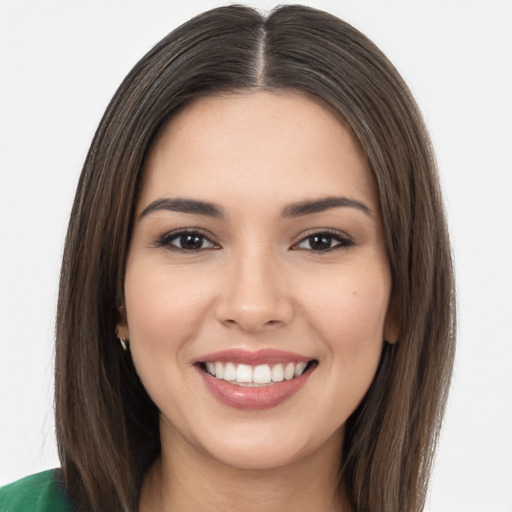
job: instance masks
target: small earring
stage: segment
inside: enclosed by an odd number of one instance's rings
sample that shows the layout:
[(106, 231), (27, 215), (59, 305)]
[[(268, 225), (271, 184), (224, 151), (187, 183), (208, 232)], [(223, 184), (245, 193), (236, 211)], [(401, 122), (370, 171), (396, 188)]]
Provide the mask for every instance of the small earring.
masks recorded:
[(119, 337), (119, 340), (122, 347), (124, 351), (127, 351), (127, 344), (128, 340), (124, 340), (122, 337)]
[(115, 334), (117, 338), (118, 338), (123, 349), (125, 352), (127, 349), (128, 339), (125, 340), (124, 338), (119, 335), (119, 331), (117, 327), (115, 329)]

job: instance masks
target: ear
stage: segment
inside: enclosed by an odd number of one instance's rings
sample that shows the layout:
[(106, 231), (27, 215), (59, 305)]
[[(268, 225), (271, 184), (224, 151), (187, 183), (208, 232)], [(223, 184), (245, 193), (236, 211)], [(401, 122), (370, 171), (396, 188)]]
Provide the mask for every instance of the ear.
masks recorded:
[(129, 340), (130, 338), (128, 326), (127, 321), (126, 309), (124, 305), (122, 305), (117, 307), (118, 319), (116, 326), (115, 333), (118, 338), (125, 340)]
[(385, 341), (391, 344), (393, 344), (398, 340), (400, 331), (400, 317), (397, 305), (397, 300), (391, 298), (386, 317), (383, 332), (383, 336)]

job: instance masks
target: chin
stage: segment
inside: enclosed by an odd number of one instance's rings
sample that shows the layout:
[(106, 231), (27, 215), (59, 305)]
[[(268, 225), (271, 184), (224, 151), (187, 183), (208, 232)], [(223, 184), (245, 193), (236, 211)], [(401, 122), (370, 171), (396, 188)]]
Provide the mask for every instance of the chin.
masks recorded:
[(314, 450), (307, 450), (306, 447), (286, 446), (262, 446), (259, 444), (246, 443), (245, 446), (230, 445), (228, 450), (223, 451), (216, 449), (209, 452), (220, 464), (241, 470), (246, 470), (251, 471), (276, 469), (291, 465), (298, 462)]
[(233, 426), (223, 436), (211, 435), (205, 430), (203, 439), (196, 439), (197, 446), (212, 459), (223, 465), (240, 470), (264, 470), (277, 469), (307, 461), (312, 457), (317, 456), (321, 457), (328, 453), (337, 457), (341, 454), (342, 436), (343, 429), (341, 428), (332, 433), (325, 432), (320, 436), (311, 437), (311, 433), (307, 428), (301, 429), (280, 425), (276, 433), (277, 426), (270, 426), (239, 423)]

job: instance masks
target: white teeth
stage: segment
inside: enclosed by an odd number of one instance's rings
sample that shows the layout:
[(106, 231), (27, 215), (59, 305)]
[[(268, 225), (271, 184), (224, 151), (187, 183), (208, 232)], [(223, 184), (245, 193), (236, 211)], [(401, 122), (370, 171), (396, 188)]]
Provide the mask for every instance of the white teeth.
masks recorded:
[(259, 384), (270, 383), (272, 379), (271, 376), (271, 370), (269, 365), (265, 364), (263, 365), (259, 365), (254, 368), (253, 377), (253, 382)]
[(284, 380), (290, 380), (303, 374), (308, 364), (307, 362), (294, 363), (290, 362), (285, 366), (281, 363), (273, 365), (272, 367), (268, 364), (253, 366), (245, 364), (235, 364), (231, 362), (206, 362), (205, 366), (207, 373), (219, 379), (222, 379), (230, 382), (244, 384), (248, 385), (253, 384), (259, 385), (268, 384), (272, 382), (280, 382)]
[(228, 381), (232, 381), (236, 379), (236, 368), (234, 364), (229, 362), (224, 367), (223, 379)]
[(307, 365), (307, 363), (305, 362), (301, 362), (296, 365), (294, 374), (296, 378), (297, 377), (300, 376), (304, 371)]
[(284, 372), (283, 365), (281, 364), (277, 364), (272, 368), (271, 375), (271, 380), (274, 382), (280, 382), (284, 380)]
[(224, 371), (224, 366), (222, 363), (218, 362), (216, 362), (215, 365), (215, 376), (220, 379), (223, 379)]
[(253, 370), (251, 366), (243, 364), (239, 364), (236, 370), (236, 378), (235, 380), (242, 383), (249, 383), (253, 382)]
[(294, 377), (295, 371), (295, 365), (292, 363), (288, 363), (284, 371), (284, 377), (286, 380), (290, 380)]

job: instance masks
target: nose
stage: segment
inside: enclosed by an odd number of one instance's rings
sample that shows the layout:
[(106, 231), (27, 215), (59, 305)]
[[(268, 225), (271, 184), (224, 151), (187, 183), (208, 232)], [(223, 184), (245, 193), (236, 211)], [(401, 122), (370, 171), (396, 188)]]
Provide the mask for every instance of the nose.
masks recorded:
[(287, 292), (284, 279), (276, 264), (269, 258), (253, 254), (245, 257), (241, 257), (228, 266), (223, 287), (223, 293), (218, 303), (216, 312), (218, 320), (226, 326), (231, 327), (237, 327), (247, 332), (256, 333), (262, 331), (270, 330), (289, 323), (294, 315), (292, 302)]

